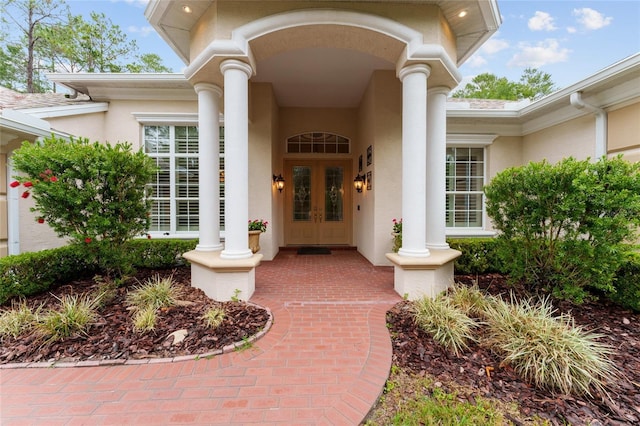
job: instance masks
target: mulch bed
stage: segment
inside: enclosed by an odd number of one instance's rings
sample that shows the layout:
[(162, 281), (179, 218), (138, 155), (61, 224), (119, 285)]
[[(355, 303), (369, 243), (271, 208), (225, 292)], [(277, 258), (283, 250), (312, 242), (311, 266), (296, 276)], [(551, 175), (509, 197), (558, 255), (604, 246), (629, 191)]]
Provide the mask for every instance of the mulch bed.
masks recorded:
[[(20, 362), (139, 359), (204, 354), (244, 340), (263, 329), (269, 318), (267, 310), (242, 302), (214, 302), (200, 290), (190, 286), (190, 270), (184, 267), (170, 270), (141, 270), (123, 286), (119, 287), (112, 302), (100, 310), (98, 319), (85, 334), (79, 334), (59, 342), (45, 343), (34, 335), (3, 339), (0, 349), (0, 364)], [(604, 335), (603, 341), (615, 349), (613, 360), (621, 372), (621, 379), (612, 385), (608, 395), (595, 394), (593, 398), (553, 395), (537, 390), (520, 379), (510, 367), (500, 365), (500, 359), (489, 350), (476, 344), (458, 358), (442, 349), (427, 335), (415, 326), (408, 312), (408, 302), (401, 302), (389, 311), (387, 317), (392, 338), (394, 365), (419, 375), (430, 374), (447, 390), (470, 389), (466, 394), (458, 392), (458, 398), (466, 398), (471, 402), (478, 396), (518, 403), (522, 417), (509, 419), (515, 424), (523, 424), (523, 419), (542, 418), (555, 425), (621, 425), (640, 424), (640, 316), (605, 302), (590, 302), (577, 307), (565, 302), (555, 304), (560, 312), (571, 312), (577, 325)], [(155, 331), (142, 333), (133, 330), (132, 313), (124, 304), (125, 292), (157, 274), (173, 277), (180, 292), (180, 299), (189, 303), (162, 310)], [(54, 307), (63, 295), (98, 291), (99, 280), (87, 279), (72, 282), (27, 300), (30, 306)], [(527, 295), (522, 289), (509, 287), (501, 275), (457, 276), (457, 281), (469, 284), (475, 282), (490, 293), (508, 295), (513, 290), (518, 298)], [(227, 315), (224, 322), (215, 330), (205, 327), (201, 318), (207, 308), (214, 306), (222, 307)], [(168, 334), (185, 328), (189, 333), (182, 343), (174, 344)]]
[[(200, 290), (190, 286), (190, 270), (186, 267), (168, 270), (140, 270), (123, 285), (117, 288), (116, 295), (110, 303), (99, 311), (97, 321), (83, 334), (78, 334), (58, 342), (46, 343), (34, 333), (14, 339), (5, 337), (0, 346), (0, 364), (20, 362), (53, 361), (110, 360), (156, 358), (210, 353), (253, 336), (265, 327), (269, 318), (268, 312), (260, 307), (242, 302), (216, 302), (210, 299)], [(141, 333), (134, 331), (132, 319), (133, 315), (124, 302), (127, 291), (156, 276), (173, 276), (183, 305), (164, 309), (159, 312), (157, 325), (153, 331)], [(27, 300), (29, 306), (36, 307), (42, 305), (45, 309), (58, 306), (60, 297), (66, 294), (91, 294), (100, 290), (99, 280), (87, 279), (71, 282)], [(225, 310), (225, 318), (221, 325), (214, 330), (205, 326), (202, 317), (208, 308), (217, 306)], [(167, 337), (177, 330), (187, 330), (188, 334), (182, 343), (174, 344), (174, 337)]]
[[(471, 403), (474, 397), (479, 396), (518, 403), (522, 415), (521, 419), (510, 418), (514, 424), (522, 424), (522, 419), (532, 419), (535, 415), (555, 425), (623, 425), (640, 424), (640, 319), (640, 315), (620, 308), (606, 302), (590, 302), (576, 307), (564, 302), (554, 304), (560, 312), (570, 312), (575, 320), (575, 324), (605, 336), (601, 340), (615, 349), (614, 361), (621, 373), (620, 381), (612, 384), (608, 395), (594, 393), (594, 398), (554, 395), (537, 390), (519, 378), (510, 367), (500, 365), (500, 358), (487, 349), (475, 344), (459, 357), (448, 353), (435, 343), (432, 338), (415, 326), (408, 310), (408, 302), (401, 302), (389, 311), (387, 317), (392, 337), (394, 365), (419, 375), (429, 374), (443, 384), (444, 388), (458, 385), (472, 391), (467, 397)], [(508, 298), (512, 289), (518, 298), (526, 294), (522, 289), (509, 287), (501, 275), (483, 275), (479, 276), (456, 276), (457, 281), (469, 284), (476, 280), (479, 286), (494, 295), (503, 294)], [(494, 369), (487, 373), (487, 366)]]

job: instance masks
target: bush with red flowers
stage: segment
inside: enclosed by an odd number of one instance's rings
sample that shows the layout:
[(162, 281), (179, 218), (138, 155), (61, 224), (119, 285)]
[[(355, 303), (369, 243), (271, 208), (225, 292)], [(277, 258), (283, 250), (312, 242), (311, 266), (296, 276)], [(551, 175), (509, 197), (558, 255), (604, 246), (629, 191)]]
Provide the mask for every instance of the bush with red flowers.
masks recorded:
[(129, 143), (120, 143), (113, 145), (80, 139), (65, 140), (61, 138), (50, 137), (37, 144), (26, 142), (12, 156), (14, 168), (23, 174), (9, 185), (14, 188), (22, 184), (27, 190), (21, 195), (25, 198), (32, 195), (35, 205), (31, 210), (38, 213), (36, 221), (40, 223), (46, 222), (59, 236), (70, 238), (72, 243), (88, 246), (87, 254), (95, 256), (100, 267), (107, 273), (126, 273), (131, 263), (126, 252), (120, 248), (128, 240), (138, 235), (146, 234), (149, 224), (148, 212), (150, 208), (148, 184), (156, 170), (152, 160), (141, 151), (134, 152)]

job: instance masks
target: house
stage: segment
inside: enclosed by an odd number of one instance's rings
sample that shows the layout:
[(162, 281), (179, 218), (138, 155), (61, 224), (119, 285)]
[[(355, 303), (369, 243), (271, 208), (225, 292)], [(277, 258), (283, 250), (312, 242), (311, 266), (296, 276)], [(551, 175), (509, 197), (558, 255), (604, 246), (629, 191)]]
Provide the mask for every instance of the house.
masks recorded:
[[(155, 159), (159, 171), (153, 184), (152, 237), (200, 238), (196, 250), (185, 255), (192, 261), (192, 282), (216, 299), (227, 299), (239, 288), (242, 298), (249, 298), (254, 288), (254, 268), (263, 260), (272, 260), (281, 247), (307, 245), (353, 246), (374, 265), (394, 265), (396, 290), (413, 298), (423, 293), (434, 294), (449, 284), (458, 252), (449, 248), (445, 237), (494, 235), (484, 209), (482, 187), (501, 169), (544, 159), (554, 161), (567, 156), (582, 158), (623, 153), (628, 160), (640, 161), (640, 53), (625, 59), (586, 79), (534, 102), (516, 102), (446, 99), (461, 78), (457, 68), (500, 27), (500, 17), (496, 1), (394, 1), (306, 2), (180, 1), (151, 1), (145, 13), (150, 23), (187, 64), (184, 74), (50, 74), (49, 79), (72, 90), (72, 95), (51, 106), (31, 105), (29, 100), (2, 108), (2, 168), (20, 141), (34, 139), (51, 130), (101, 141), (129, 141)], [(33, 236), (34, 223), (28, 216), (28, 201), (18, 200), (4, 180), (0, 190), (0, 244), (5, 253), (39, 249), (59, 242), (48, 236)], [(269, 229), (261, 237), (261, 251), (254, 255), (247, 246), (247, 220), (257, 218), (269, 220)], [(397, 254), (390, 253), (393, 218), (403, 218), (403, 246)], [(365, 180), (361, 193), (353, 185), (355, 178)], [(282, 192), (274, 183), (279, 175), (285, 180)]]

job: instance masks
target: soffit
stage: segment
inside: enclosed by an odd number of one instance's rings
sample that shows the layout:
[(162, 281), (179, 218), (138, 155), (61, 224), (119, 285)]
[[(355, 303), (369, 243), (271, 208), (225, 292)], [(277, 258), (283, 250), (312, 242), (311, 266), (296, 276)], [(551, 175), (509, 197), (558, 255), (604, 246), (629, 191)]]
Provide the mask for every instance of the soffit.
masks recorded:
[(116, 99), (139, 100), (185, 100), (190, 101), (197, 100), (197, 96), (192, 85), (186, 80), (183, 74), (165, 74), (93, 73), (83, 74), (73, 73), (47, 73), (47, 78), (72, 90), (88, 95), (94, 101), (104, 101)]
[[(497, 0), (417, 0), (348, 0), (352, 3), (362, 2), (411, 3), (435, 4), (439, 6), (448, 22), (456, 38), (457, 48), (457, 62), (458, 66), (468, 59), (482, 43), (488, 39), (498, 28), (501, 22), (497, 4)], [(183, 60), (185, 64), (189, 64), (189, 57), (190, 31), (202, 15), (216, 1), (212, 0), (151, 0), (145, 11), (145, 17), (162, 37)], [(256, 0), (229, 0), (228, 1), (251, 2)], [(183, 9), (188, 6), (192, 13), (185, 13)], [(467, 12), (463, 18), (458, 15), (463, 11)], [(276, 0), (283, 2), (300, 0)], [(222, 2), (228, 0), (216, 0)]]

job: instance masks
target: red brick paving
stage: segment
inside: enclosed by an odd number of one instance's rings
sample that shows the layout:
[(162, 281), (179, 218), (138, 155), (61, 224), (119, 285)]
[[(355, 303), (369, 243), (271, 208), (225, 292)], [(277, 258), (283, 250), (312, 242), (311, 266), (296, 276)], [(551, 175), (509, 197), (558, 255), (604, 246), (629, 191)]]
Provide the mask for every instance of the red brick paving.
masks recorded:
[(59, 368), (0, 369), (0, 418), (2, 425), (74, 424), (162, 424), (359, 425), (381, 393), (391, 365), (391, 344), (385, 324), (385, 312), (401, 299), (393, 290), (393, 270), (389, 267), (373, 267), (354, 250), (335, 250), (332, 255), (298, 256), (295, 252), (283, 250), (272, 262), (264, 262), (256, 269), (256, 292), (251, 301), (272, 310), (274, 322), (269, 332), (248, 349), (205, 359), (154, 364)]

